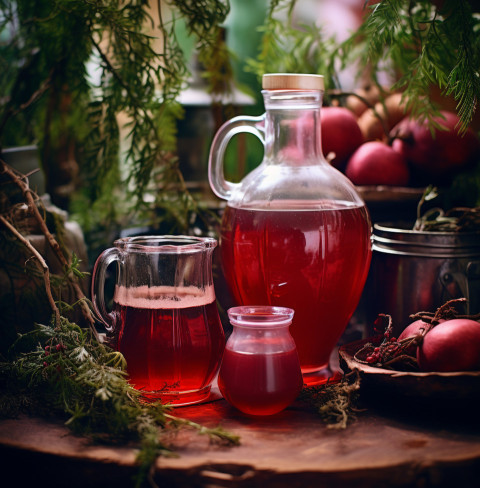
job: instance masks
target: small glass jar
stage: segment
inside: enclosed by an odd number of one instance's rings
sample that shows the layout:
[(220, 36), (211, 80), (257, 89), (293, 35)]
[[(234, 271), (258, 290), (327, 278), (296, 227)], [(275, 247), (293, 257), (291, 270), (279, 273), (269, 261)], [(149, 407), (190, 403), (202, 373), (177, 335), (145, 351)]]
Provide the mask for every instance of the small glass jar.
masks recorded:
[(293, 309), (271, 306), (242, 306), (229, 309), (227, 314), (234, 329), (226, 344), (218, 379), (219, 388), (226, 401), (244, 413), (252, 415), (269, 415), (277, 413), (289, 406), (297, 397), (303, 387), (303, 380), (296, 345), (289, 331), (294, 313)]

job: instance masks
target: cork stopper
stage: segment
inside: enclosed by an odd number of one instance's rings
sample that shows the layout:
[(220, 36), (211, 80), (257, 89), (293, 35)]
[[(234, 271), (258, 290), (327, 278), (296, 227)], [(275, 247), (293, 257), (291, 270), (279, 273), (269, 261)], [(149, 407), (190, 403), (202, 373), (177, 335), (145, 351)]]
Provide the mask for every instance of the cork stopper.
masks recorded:
[(270, 74), (264, 74), (262, 80), (262, 88), (268, 90), (319, 90), (324, 91), (324, 78), (322, 75), (310, 74), (282, 73), (272, 73)]

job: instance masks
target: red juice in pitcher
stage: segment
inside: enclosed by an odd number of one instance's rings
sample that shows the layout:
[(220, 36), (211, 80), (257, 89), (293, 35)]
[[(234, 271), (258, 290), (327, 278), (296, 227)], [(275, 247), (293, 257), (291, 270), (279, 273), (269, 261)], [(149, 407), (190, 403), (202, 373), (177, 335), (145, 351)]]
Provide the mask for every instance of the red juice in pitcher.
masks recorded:
[[(365, 206), (339, 201), (314, 202), (304, 201), (279, 201), (271, 202), (269, 209), (251, 205), (247, 208), (235, 208), (227, 206), (224, 214), (220, 242), (221, 255), (225, 276), (236, 302), (242, 305), (265, 304), (293, 308), (295, 313), (290, 331), (295, 341), (303, 373), (313, 373), (327, 367), (330, 354), (347, 325), (359, 301), (367, 276), (371, 257), (370, 234), (370, 220)], [(308, 375), (303, 379), (308, 383)]]
[(114, 309), (120, 320), (117, 349), (125, 356), (130, 381), (135, 388), (146, 392), (146, 397), (163, 399), (176, 404), (176, 391), (182, 391), (181, 401), (193, 401), (202, 396), (208, 396), (211, 382), (218, 370), (224, 346), (224, 333), (220, 322), (212, 285), (204, 294), (197, 287), (167, 287), (163, 286), (149, 287), (145, 286), (128, 288), (122, 286), (116, 288), (114, 299)]

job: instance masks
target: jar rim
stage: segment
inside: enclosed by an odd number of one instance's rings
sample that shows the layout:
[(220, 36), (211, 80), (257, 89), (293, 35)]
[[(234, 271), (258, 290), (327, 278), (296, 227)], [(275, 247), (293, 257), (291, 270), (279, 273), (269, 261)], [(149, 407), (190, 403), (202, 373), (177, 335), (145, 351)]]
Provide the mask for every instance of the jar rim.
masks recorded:
[(290, 326), (294, 315), (294, 310), (290, 308), (285, 307), (262, 305), (250, 305), (246, 306), (239, 306), (228, 309), (227, 314), (232, 325), (249, 328), (270, 328)]
[(118, 248), (126, 251), (155, 252), (169, 254), (179, 254), (197, 252), (216, 247), (217, 243), (216, 239), (209, 237), (203, 237), (179, 235), (164, 235), (160, 236), (152, 235), (147, 235), (143, 236), (137, 236), (121, 238), (114, 241), (114, 245)]

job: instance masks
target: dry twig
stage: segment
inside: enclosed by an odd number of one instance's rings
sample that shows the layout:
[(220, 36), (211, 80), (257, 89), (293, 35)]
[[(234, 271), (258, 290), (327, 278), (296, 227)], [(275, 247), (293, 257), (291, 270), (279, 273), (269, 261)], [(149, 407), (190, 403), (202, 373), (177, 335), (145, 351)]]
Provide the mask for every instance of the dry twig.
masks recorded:
[(49, 303), (55, 316), (55, 325), (57, 326), (60, 322), (60, 313), (58, 308), (52, 295), (50, 283), (50, 277), (49, 268), (46, 262), (42, 256), (28, 240), (21, 234), (17, 230), (7, 219), (0, 215), (0, 221), (13, 233), (16, 238), (22, 242), (25, 246), (34, 256), (42, 269), (43, 273), (43, 277), (45, 285), (45, 289)]
[[(23, 176), (19, 174), (0, 159), (0, 172), (8, 175), (11, 179), (20, 189), (25, 199), (29, 209), (39, 226), (42, 233), (55, 254), (64, 268), (68, 270), (69, 264), (58, 242), (49, 230), (45, 221), (41, 214), (39, 209), (35, 202), (34, 196), (35, 194), (29, 187)], [(95, 321), (91, 311), (85, 299), (86, 298), (78, 282), (73, 277), (71, 284), (81, 308), (83, 316), (87, 321), (96, 339), (100, 339), (95, 327)], [(31, 244), (9, 223), (9, 230), (15, 229), (17, 238), (21, 237), (22, 243), (27, 244)], [(44, 271), (45, 278), (45, 267), (49, 268), (46, 263), (39, 253), (35, 250), (37, 259), (41, 258), (40, 263)], [(49, 294), (49, 302), (51, 296), (50, 283), (48, 279), (47, 294)], [(2, 222), (9, 222), (2, 217)], [(33, 246), (28, 247), (32, 253)], [(55, 304), (55, 308), (58, 309)]]

